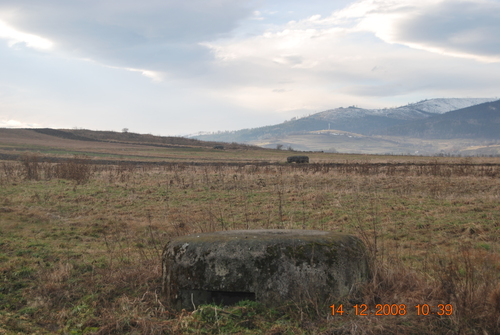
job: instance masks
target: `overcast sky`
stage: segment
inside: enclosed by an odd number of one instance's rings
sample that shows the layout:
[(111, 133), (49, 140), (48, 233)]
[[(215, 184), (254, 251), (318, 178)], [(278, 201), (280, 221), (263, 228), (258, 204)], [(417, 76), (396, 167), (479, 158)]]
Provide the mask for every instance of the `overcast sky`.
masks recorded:
[(500, 0), (202, 0), (0, 0), (0, 127), (25, 127), (84, 128), (98, 130), (122, 130), (159, 135), (182, 135), (204, 131), (233, 130), (267, 125), (329, 109), (354, 105), (365, 108), (394, 107), (428, 98), (449, 97), (500, 97)]

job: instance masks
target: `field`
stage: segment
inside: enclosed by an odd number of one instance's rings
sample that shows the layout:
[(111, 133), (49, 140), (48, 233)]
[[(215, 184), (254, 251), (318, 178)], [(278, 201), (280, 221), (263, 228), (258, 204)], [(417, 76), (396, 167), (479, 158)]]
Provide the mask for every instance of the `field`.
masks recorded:
[(274, 149), (279, 143), (286, 148), (291, 147), (298, 150), (309, 150), (346, 153), (378, 154), (385, 153), (400, 155), (413, 154), (433, 156), (440, 153), (467, 156), (500, 156), (500, 147), (496, 140), (459, 139), (423, 139), (407, 137), (389, 136), (368, 136), (335, 130), (321, 130), (287, 135), (275, 138), (263, 140), (256, 140), (248, 143)]
[[(119, 159), (108, 145), (99, 155), (89, 155), (91, 149), (50, 147), (52, 142), (34, 152), (27, 145), (17, 160), (0, 160), (0, 334), (348, 334), (494, 334), (500, 331), (500, 158), (446, 158), (347, 155), (312, 153), (311, 164), (289, 165), (282, 163), (289, 153), (275, 150), (231, 149), (220, 151), (209, 148), (157, 148), (157, 154), (141, 153), (141, 147), (121, 144), (130, 157)], [(407, 315), (332, 315), (332, 310), (319, 310), (312, 301), (297, 301), (279, 308), (269, 309), (255, 302), (243, 302), (236, 306), (201, 306), (194, 312), (174, 312), (162, 301), (160, 254), (168, 238), (196, 232), (259, 228), (322, 229), (354, 234), (366, 243), (374, 276), (359, 293), (331, 303), (353, 312), (353, 304), (365, 304), (374, 312), (377, 304), (406, 306)], [(428, 314), (414, 306), (452, 306), (452, 313)], [(100, 159), (117, 160), (107, 164), (96, 164)], [(65, 159), (49, 162), (49, 155)]]

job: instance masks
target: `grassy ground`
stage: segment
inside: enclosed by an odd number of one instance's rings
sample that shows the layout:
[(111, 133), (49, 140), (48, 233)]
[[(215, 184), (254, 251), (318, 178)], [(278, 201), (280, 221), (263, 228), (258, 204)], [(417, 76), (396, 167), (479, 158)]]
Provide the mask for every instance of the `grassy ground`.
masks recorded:
[[(397, 158), (341, 156), (346, 164), (272, 165), (267, 166), (249, 165), (230, 166), (218, 164), (203, 166), (177, 164), (165, 166), (145, 165), (119, 165), (99, 166), (81, 158), (58, 164), (41, 163), (30, 155), (17, 162), (0, 161), (0, 334), (34, 333), (91, 334), (206, 334), (388, 334), (494, 334), (500, 332), (500, 200), (500, 166), (485, 165), (482, 159), (418, 159), (423, 165), (402, 164), (378, 165), (374, 163)], [(197, 232), (257, 228), (323, 229), (355, 234), (364, 240), (371, 255), (374, 275), (359, 296), (331, 302), (350, 314), (332, 315), (332, 310), (318, 310), (306, 300), (274, 309), (267, 309), (255, 302), (244, 302), (237, 306), (202, 306), (192, 313), (171, 311), (162, 299), (160, 289), (160, 251), (170, 237)], [(378, 304), (405, 306), (408, 313), (399, 316), (355, 315), (352, 301), (365, 304), (375, 313)], [(451, 315), (418, 315), (416, 305), (436, 305), (453, 306)]]

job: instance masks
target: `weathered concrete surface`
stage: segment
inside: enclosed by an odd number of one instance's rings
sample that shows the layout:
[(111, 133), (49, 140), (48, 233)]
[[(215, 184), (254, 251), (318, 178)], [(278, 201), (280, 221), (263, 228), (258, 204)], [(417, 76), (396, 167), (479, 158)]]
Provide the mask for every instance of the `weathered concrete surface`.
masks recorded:
[(213, 302), (230, 304), (242, 299), (254, 299), (270, 306), (275, 306), (287, 301), (312, 302), (327, 308), (338, 298), (346, 295), (358, 284), (370, 277), (364, 244), (354, 236), (325, 231), (307, 230), (236, 230), (192, 235), (175, 238), (166, 244), (163, 254), (163, 291), (170, 305), (177, 309), (192, 309), (200, 304)]
[(309, 157), (307, 156), (291, 156), (287, 158), (287, 163), (309, 163)]

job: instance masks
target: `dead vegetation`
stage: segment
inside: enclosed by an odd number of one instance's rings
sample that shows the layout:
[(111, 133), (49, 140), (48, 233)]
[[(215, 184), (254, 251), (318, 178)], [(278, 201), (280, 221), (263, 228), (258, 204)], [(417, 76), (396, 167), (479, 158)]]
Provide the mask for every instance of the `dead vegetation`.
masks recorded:
[[(83, 155), (76, 155), (72, 158), (67, 159), (57, 164), (52, 164), (45, 162), (41, 162), (40, 155), (31, 153), (27, 153), (21, 157), (22, 169), (21, 173), (26, 180), (36, 180), (44, 179), (49, 180), (53, 178), (63, 179), (75, 181), (78, 184), (82, 184), (90, 179), (94, 166), (90, 164), (90, 158)], [(5, 172), (7, 176), (11, 172)], [(6, 166), (4, 162), (4, 169)]]
[[(124, 333), (159, 334), (213, 333), (318, 334), (494, 334), (500, 332), (500, 238), (500, 166), (493, 163), (470, 159), (450, 162), (443, 159), (408, 164), (348, 162), (334, 164), (284, 165), (169, 164), (164, 166), (127, 164), (113, 165), (95, 165), (86, 157), (76, 157), (61, 163), (41, 162), (36, 155), (27, 155), (21, 161), (0, 163), (0, 333), (23, 333), (120, 334)], [(193, 313), (176, 313), (163, 303), (160, 293), (160, 255), (162, 247), (170, 237), (197, 232), (258, 228), (322, 229), (354, 234), (363, 239), (372, 257), (373, 279), (359, 294), (331, 304), (341, 304), (348, 314), (331, 316), (331, 311), (316, 310), (313, 301), (303, 301), (275, 310), (266, 309), (253, 302), (231, 307), (203, 307)], [(406, 305), (407, 315), (354, 315), (354, 305), (365, 304), (375, 313), (377, 304)], [(436, 315), (439, 304), (454, 306), (452, 315)], [(418, 315), (416, 305), (430, 305), (435, 314)]]

